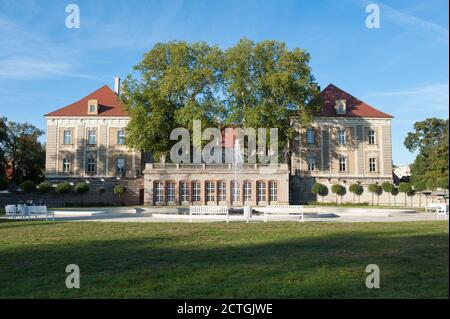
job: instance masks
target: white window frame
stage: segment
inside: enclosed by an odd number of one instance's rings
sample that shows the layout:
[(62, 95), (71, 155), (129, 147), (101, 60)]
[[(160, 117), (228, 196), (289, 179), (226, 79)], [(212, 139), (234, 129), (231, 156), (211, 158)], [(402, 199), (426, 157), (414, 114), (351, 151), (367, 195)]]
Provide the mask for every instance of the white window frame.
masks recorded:
[(95, 145), (97, 144), (96, 131), (94, 130), (88, 130), (88, 145)]
[(258, 181), (257, 184), (257, 201), (259, 202), (266, 201), (266, 182), (262, 181)]
[(269, 201), (272, 202), (276, 202), (278, 197), (278, 183), (274, 181), (270, 181), (269, 184)]
[(64, 134), (63, 141), (64, 145), (71, 145), (72, 143), (72, 131), (70, 130), (65, 130), (63, 134)]
[(215, 183), (212, 181), (207, 181), (205, 186), (206, 194), (206, 198), (207, 202), (214, 202), (215, 200)]
[(239, 181), (232, 181), (231, 194), (232, 202), (236, 202), (240, 201), (240, 185)]
[(71, 171), (71, 161), (66, 157), (64, 157), (62, 162), (63, 168), (63, 172), (66, 173), (70, 173)]
[(219, 181), (218, 184), (218, 200), (219, 202), (224, 201), (226, 201), (226, 185), (225, 181)]
[(376, 134), (374, 129), (369, 129), (368, 134), (368, 142), (370, 145), (374, 145), (376, 140), (375, 137), (376, 139)]
[(192, 182), (192, 201), (195, 202), (200, 202), (201, 200), (201, 183), (196, 181), (197, 182)]
[(339, 158), (339, 171), (342, 172), (346, 172), (348, 168), (347, 161), (347, 157), (342, 156), (340, 157)]
[(346, 143), (346, 134), (345, 129), (339, 129), (338, 132), (338, 144), (341, 145), (345, 145)]
[(369, 172), (376, 172), (377, 170), (376, 159), (375, 157), (371, 157), (370, 159), (369, 157)]
[(125, 145), (125, 130), (123, 129), (119, 129), (117, 132), (117, 145)]
[(155, 196), (155, 201), (158, 202), (164, 202), (164, 186), (163, 182), (155, 182), (155, 188), (154, 186)]
[(249, 181), (244, 181), (243, 185), (244, 187), (244, 202), (248, 202), (252, 200), (252, 183)]
[(175, 202), (175, 182), (170, 181), (166, 183), (167, 201), (170, 202)]
[(190, 183), (188, 182), (180, 182), (180, 189), (181, 201), (184, 202), (188, 202), (190, 197), (190, 191), (189, 193), (190, 187)]

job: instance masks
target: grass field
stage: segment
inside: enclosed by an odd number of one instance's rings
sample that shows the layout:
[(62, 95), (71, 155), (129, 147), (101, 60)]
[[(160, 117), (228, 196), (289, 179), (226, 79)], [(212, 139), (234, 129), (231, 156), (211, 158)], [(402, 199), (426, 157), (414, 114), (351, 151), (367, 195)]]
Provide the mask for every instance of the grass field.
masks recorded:
[[(26, 222), (0, 221), (0, 298), (9, 298), (244, 298), (448, 298), (448, 222), (381, 223), (270, 223), (264, 224), (226, 223), (164, 223)], [(365, 267), (369, 264), (378, 264), (381, 270), (381, 289), (366, 289), (365, 284)], [(81, 270), (81, 289), (67, 289), (65, 285), (67, 264), (78, 264)]]

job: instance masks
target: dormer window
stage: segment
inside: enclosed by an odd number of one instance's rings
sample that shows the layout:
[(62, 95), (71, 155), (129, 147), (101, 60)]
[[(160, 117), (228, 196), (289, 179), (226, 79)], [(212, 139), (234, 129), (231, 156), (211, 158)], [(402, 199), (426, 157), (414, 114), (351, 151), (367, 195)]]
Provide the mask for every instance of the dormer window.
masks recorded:
[(94, 114), (98, 114), (98, 100), (93, 99), (88, 101), (88, 114), (92, 115)]
[(339, 115), (346, 114), (346, 100), (344, 99), (338, 99), (340, 100), (335, 100), (335, 109), (337, 114)]

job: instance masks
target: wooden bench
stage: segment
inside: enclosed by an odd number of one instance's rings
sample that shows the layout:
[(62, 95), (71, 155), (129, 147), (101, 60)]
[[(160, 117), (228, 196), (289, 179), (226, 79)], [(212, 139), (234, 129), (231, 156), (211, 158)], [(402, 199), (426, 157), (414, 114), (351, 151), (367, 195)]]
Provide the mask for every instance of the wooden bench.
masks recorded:
[(228, 224), (229, 220), (229, 211), (228, 206), (190, 206), (189, 209), (189, 214), (190, 218), (189, 219), (191, 223), (192, 221), (192, 217), (195, 215), (210, 215), (208, 216), (215, 215), (225, 215), (226, 217), (226, 221)]
[(258, 211), (264, 213), (264, 222), (268, 221), (269, 216), (273, 215), (274, 216), (283, 216), (287, 217), (292, 216), (299, 216), (300, 218), (299, 222), (304, 222), (304, 207), (301, 205), (273, 205), (264, 207), (260, 208), (257, 208)]

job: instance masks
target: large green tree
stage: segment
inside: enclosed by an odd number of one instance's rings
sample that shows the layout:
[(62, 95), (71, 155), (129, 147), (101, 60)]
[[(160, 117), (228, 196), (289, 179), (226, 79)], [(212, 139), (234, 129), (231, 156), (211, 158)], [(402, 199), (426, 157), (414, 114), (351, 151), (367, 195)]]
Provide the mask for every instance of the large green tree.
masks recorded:
[(283, 152), (287, 149), (288, 141), (294, 133), (290, 123), (291, 115), (298, 115), (303, 123), (309, 122), (318, 103), (314, 98), (318, 92), (309, 64), (310, 58), (309, 54), (298, 48), (289, 50), (284, 43), (275, 41), (264, 41), (257, 43), (243, 38), (234, 46), (226, 50), (203, 43), (190, 43), (179, 41), (156, 44), (135, 68), (136, 73), (128, 76), (124, 82), (122, 99), (130, 113), (131, 119), (127, 129), (127, 144), (142, 151), (151, 152), (155, 157), (168, 152), (175, 141), (169, 141), (170, 131), (177, 127), (183, 127), (192, 132), (193, 120), (202, 120), (202, 127), (217, 127), (223, 124), (240, 126), (244, 128), (253, 127), (279, 128), (279, 151)]
[(2, 143), (2, 147), (6, 163), (11, 170), (11, 177), (14, 182), (20, 183), (26, 180), (31, 180), (38, 182), (42, 180), (43, 176), (43, 172), (45, 165), (45, 147), (38, 140), (45, 132), (28, 123), (19, 123), (6, 121), (6, 136)]
[(225, 69), (224, 76), (226, 81), (228, 117), (225, 124), (236, 124), (246, 127), (279, 128), (279, 147), (283, 154), (287, 154), (288, 141), (293, 138), (294, 130), (290, 122), (293, 114), (299, 116), (301, 124), (306, 125), (310, 122), (313, 114), (318, 109), (318, 101), (314, 100), (318, 93), (317, 87), (309, 65), (310, 57), (308, 53), (298, 48), (291, 50), (287, 48), (285, 43), (276, 41), (263, 41), (256, 43), (247, 39), (242, 39), (234, 46), (225, 51)]
[(448, 188), (449, 168), (449, 150), (448, 146), (449, 140), (449, 119), (428, 118), (424, 121), (414, 123), (414, 132), (409, 132), (405, 140), (404, 144), (409, 151), (413, 152), (417, 151), (418, 154), (414, 162), (411, 166), (411, 181), (417, 190), (423, 190), (424, 188), (435, 189), (439, 187)]
[(217, 120), (223, 112), (223, 105), (219, 96), (222, 82), (222, 53), (219, 48), (202, 42), (189, 44), (180, 40), (167, 43), (158, 43), (150, 51), (145, 54), (143, 59), (135, 68), (137, 76), (129, 75), (123, 85), (123, 100), (130, 114), (131, 119), (127, 129), (127, 144), (142, 151), (150, 152), (156, 157), (169, 151), (172, 143), (169, 139), (171, 130), (177, 127), (182, 127), (192, 130), (193, 120), (201, 120), (204, 127), (218, 124)]

